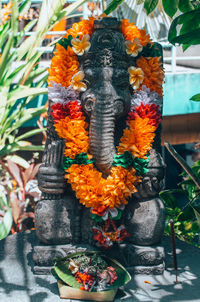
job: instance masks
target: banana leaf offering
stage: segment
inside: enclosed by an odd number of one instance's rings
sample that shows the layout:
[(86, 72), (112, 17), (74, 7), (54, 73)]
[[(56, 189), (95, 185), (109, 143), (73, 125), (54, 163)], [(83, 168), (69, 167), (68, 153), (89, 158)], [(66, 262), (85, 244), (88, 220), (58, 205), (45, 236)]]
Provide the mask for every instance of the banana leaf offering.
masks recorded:
[[(70, 298), (75, 299), (79, 298), (97, 301), (112, 301), (116, 292), (119, 287), (124, 285), (131, 280), (131, 276), (127, 271), (119, 262), (104, 255), (100, 252), (80, 252), (69, 255), (63, 258), (55, 259), (54, 264), (54, 268), (51, 273), (55, 276), (58, 281), (59, 290), (61, 295), (62, 290), (62, 298)], [(72, 297), (72, 293), (76, 293), (79, 294)], [(66, 294), (70, 292), (70, 297)], [(65, 289), (64, 286), (68, 286)]]

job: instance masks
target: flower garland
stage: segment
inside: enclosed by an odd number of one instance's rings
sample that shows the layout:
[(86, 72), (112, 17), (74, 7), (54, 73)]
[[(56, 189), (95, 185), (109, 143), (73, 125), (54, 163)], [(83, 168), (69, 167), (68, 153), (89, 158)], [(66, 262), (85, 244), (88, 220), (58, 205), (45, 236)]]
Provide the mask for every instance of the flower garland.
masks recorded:
[(121, 20), (121, 31), (125, 39), (126, 51), (128, 55), (136, 57), (136, 66), (129, 67), (129, 81), (135, 92), (131, 104), (131, 110), (128, 115), (124, 132), (117, 149), (117, 153), (114, 157), (110, 174), (106, 179), (102, 178), (102, 173), (95, 169), (93, 156), (89, 153), (88, 125), (77, 94), (88, 89), (84, 81), (84, 73), (79, 70), (78, 56), (82, 55), (90, 49), (90, 36), (93, 32), (94, 17), (75, 24), (71, 28), (57, 45), (49, 72), (49, 97), (53, 102), (51, 113), (56, 131), (60, 138), (65, 139), (65, 151), (64, 168), (66, 173), (65, 177), (70, 184), (81, 204), (92, 209), (92, 217), (98, 223), (104, 221), (106, 225), (94, 227), (94, 239), (105, 248), (112, 246), (113, 242), (120, 242), (129, 235), (123, 225), (116, 227), (114, 221), (120, 219), (124, 208), (132, 194), (136, 192), (136, 185), (142, 181), (142, 177), (147, 171), (149, 150), (151, 150), (156, 130), (161, 120), (160, 109), (164, 74), (162, 69), (160, 57), (143, 57), (143, 53), (148, 53), (153, 44), (144, 30), (139, 30), (133, 23), (129, 24), (128, 20)]

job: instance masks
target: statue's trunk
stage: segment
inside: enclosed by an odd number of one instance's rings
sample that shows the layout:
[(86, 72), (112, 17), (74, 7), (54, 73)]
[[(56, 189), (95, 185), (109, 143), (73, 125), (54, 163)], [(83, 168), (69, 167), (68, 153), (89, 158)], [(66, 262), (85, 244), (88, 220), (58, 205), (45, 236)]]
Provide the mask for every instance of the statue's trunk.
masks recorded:
[(113, 112), (113, 108), (112, 103), (104, 101), (96, 103), (94, 110), (91, 116), (89, 133), (90, 137), (90, 151), (94, 158), (96, 167), (102, 172), (104, 177), (108, 176), (113, 161), (113, 157), (115, 153), (114, 139), (114, 135), (115, 119)]

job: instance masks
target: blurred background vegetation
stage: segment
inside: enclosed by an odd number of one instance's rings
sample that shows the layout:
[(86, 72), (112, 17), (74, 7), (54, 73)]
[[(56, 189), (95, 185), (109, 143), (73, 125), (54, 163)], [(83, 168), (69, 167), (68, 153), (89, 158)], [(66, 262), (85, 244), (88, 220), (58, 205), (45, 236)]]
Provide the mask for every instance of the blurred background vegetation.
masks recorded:
[[(104, 12), (108, 15), (116, 16), (120, 19), (127, 18), (141, 28), (145, 28), (154, 40), (163, 43), (163, 48), (168, 50), (169, 44), (182, 46), (183, 51), (187, 51), (192, 47), (200, 45), (200, 1), (186, 0), (136, 0), (90, 1), (80, 0), (76, 1), (50, 0), (37, 1), (23, 0), (0, 1), (0, 127), (0, 239), (5, 238), (8, 234), (34, 228), (34, 208), (41, 195), (37, 185), (37, 173), (41, 160), (41, 156), (45, 140), (45, 122), (47, 107), (47, 87), (46, 82), (48, 75), (48, 69), (53, 53), (54, 45), (60, 38), (65, 30), (81, 19), (91, 15), (98, 16)], [(171, 186), (166, 183), (167, 189), (161, 195), (166, 207), (166, 233), (169, 234), (169, 220), (173, 218), (175, 225), (175, 233), (179, 238), (200, 247), (200, 223), (199, 214), (200, 210), (199, 195), (200, 189), (188, 172), (181, 172), (188, 166), (187, 162), (179, 169), (173, 160), (169, 169), (177, 169), (181, 174), (178, 181)], [(197, 142), (194, 150), (189, 152), (195, 159), (195, 163), (191, 169), (199, 180), (200, 168), (199, 144), (196, 138), (200, 136), (199, 134), (188, 142)], [(196, 93), (189, 102), (200, 102), (200, 93)], [(165, 150), (164, 158), (168, 157)]]

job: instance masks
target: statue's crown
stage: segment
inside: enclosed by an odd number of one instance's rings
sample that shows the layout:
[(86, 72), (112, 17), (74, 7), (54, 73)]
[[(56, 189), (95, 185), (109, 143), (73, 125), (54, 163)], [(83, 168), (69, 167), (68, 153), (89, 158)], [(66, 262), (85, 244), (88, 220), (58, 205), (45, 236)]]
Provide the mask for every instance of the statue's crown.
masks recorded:
[(91, 45), (89, 52), (83, 56), (80, 60), (81, 64), (85, 67), (89, 66), (94, 67), (107, 67), (105, 66), (123, 68), (127, 69), (130, 64), (130, 57), (126, 54), (125, 40), (122, 33), (121, 34), (120, 28), (121, 22), (116, 19), (118, 18), (102, 18), (102, 19), (94, 21), (94, 32), (91, 37), (90, 41)]

